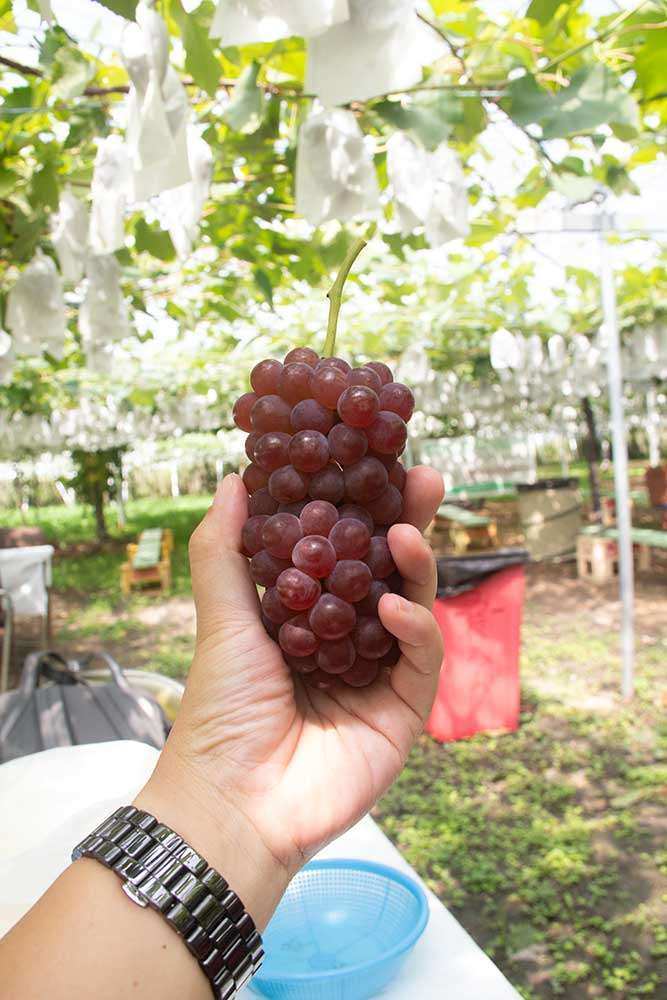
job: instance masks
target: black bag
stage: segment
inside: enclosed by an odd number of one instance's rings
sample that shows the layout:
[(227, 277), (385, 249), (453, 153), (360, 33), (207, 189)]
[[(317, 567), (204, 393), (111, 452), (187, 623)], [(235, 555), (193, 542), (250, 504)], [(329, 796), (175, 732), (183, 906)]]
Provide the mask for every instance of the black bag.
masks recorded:
[[(0, 695), (0, 763), (50, 748), (126, 739), (143, 742), (159, 749), (164, 745), (167, 731), (166, 720), (158, 703), (147, 695), (139, 694), (131, 688), (118, 664), (107, 652), (100, 650), (86, 656), (81, 662), (68, 661), (54, 651), (31, 653), (24, 662), (19, 688)], [(87, 683), (80, 670), (97, 658), (102, 659), (108, 667), (111, 679), (109, 683)], [(51, 682), (40, 687), (42, 680)]]

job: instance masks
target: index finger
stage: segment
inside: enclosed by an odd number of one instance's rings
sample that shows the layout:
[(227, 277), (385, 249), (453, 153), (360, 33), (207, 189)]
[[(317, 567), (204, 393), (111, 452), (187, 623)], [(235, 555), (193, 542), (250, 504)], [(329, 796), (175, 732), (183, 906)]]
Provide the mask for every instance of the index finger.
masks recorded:
[(404, 503), (403, 512), (403, 521), (414, 525), (422, 533), (429, 524), (444, 498), (444, 485), (442, 477), (436, 470), (426, 466), (416, 466), (408, 471), (403, 496)]

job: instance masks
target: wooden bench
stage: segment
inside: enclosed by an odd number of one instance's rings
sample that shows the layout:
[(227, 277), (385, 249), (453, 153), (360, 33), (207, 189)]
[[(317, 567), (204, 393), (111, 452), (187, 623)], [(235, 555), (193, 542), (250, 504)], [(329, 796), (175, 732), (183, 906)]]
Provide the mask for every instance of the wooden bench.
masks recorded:
[[(605, 584), (618, 573), (618, 540), (619, 534), (617, 528), (601, 528), (597, 526), (591, 526), (582, 530), (577, 539), (577, 557), (578, 575), (582, 578), (587, 578), (598, 584)], [(631, 535), (633, 545), (638, 551), (638, 568), (643, 571), (651, 569), (651, 553), (653, 549), (667, 550), (667, 531), (643, 528), (633, 528)]]
[(173, 534), (171, 529), (149, 529), (141, 533), (138, 543), (127, 544), (127, 561), (121, 565), (121, 592), (128, 596), (133, 586), (141, 586), (149, 584), (157, 584), (163, 593), (168, 593), (171, 588), (171, 553), (173, 549)]
[(497, 527), (495, 521), (490, 517), (475, 513), (453, 504), (445, 503), (438, 508), (435, 520), (449, 522), (449, 535), (455, 550), (457, 554), (462, 554), (471, 546), (479, 548), (486, 548), (495, 546), (497, 534)]

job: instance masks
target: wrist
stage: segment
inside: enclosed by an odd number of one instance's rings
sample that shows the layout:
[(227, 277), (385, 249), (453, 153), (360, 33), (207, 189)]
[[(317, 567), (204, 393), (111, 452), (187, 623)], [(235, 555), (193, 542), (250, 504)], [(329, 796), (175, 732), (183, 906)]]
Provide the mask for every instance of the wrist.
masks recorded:
[(271, 852), (254, 826), (235, 804), (221, 796), (218, 790), (209, 787), (182, 762), (164, 750), (153, 774), (133, 803), (169, 826), (202, 855), (212, 867), (219, 871), (239, 897), (260, 931), (264, 929), (295, 871), (288, 868)]

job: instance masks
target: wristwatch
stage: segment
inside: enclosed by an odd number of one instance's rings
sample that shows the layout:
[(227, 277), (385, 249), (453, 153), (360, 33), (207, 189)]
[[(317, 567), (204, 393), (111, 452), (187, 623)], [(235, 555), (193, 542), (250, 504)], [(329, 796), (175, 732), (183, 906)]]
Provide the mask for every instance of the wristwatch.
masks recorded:
[(207, 977), (216, 1000), (230, 1000), (248, 981), (260, 967), (264, 954), (261, 938), (252, 919), (239, 898), (220, 873), (208, 865), (207, 861), (170, 828), (145, 811), (132, 806), (123, 806), (118, 809), (78, 844), (71, 853), (73, 862), (82, 857), (95, 859), (116, 873), (122, 881), (122, 888), (130, 899), (141, 907), (149, 907), (160, 913), (186, 944)]

